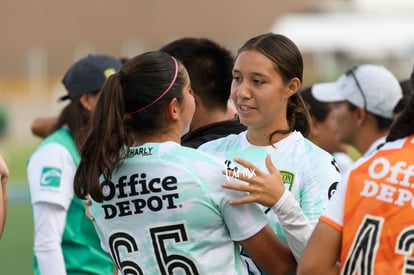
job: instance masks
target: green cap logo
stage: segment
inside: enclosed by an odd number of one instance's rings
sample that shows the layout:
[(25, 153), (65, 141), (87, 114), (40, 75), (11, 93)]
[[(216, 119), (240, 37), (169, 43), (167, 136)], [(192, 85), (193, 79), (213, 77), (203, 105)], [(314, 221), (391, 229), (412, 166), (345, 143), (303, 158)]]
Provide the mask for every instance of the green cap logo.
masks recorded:
[(105, 70), (104, 73), (106, 79), (110, 77), (108, 76), (112, 76), (111, 75), (116, 73), (116, 70), (113, 68), (109, 68)]

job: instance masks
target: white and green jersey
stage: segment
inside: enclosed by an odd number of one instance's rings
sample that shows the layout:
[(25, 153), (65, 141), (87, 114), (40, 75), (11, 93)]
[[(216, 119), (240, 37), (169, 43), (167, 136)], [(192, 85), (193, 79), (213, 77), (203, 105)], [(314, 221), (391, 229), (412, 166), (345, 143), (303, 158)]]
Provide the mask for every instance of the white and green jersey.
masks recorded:
[[(280, 171), (285, 185), (298, 201), (303, 212), (309, 220), (312, 225), (316, 224), (330, 197), (335, 190), (336, 186), (340, 179), (339, 171), (331, 154), (323, 150), (302, 136), (300, 132), (295, 131), (285, 138), (271, 146), (255, 146), (249, 143), (246, 136), (246, 131), (236, 135), (230, 135), (224, 138), (205, 143), (197, 149), (225, 159), (226, 166), (235, 173), (245, 174), (252, 173), (252, 171), (248, 171), (235, 162), (233, 158), (238, 157), (247, 160), (263, 171), (268, 172), (265, 163), (265, 156), (270, 153), (272, 162), (276, 168)], [(281, 239), (286, 241), (284, 230), (274, 212), (269, 208), (262, 207), (269, 220), (269, 224)], [(253, 269), (249, 270), (254, 274)], [(249, 267), (253, 266), (250, 262)]]
[(34, 249), (34, 274), (55, 274), (80, 275), (93, 274), (112, 275), (114, 266), (110, 257), (102, 248), (93, 224), (85, 215), (85, 206), (84, 201), (79, 199), (74, 195), (73, 186), (73, 178), (80, 159), (77, 148), (69, 131), (65, 128), (61, 128), (46, 138), (30, 157), (27, 168), (27, 173), (30, 189), (30, 197), (34, 215), (35, 236)]
[(183, 147), (173, 141), (164, 143), (147, 143), (138, 147), (132, 147), (128, 156), (109, 182), (101, 182), (105, 200), (101, 203), (93, 201), (90, 210), (95, 219), (95, 224), (104, 248), (109, 252), (123, 274), (247, 274), (247, 269), (239, 255), (239, 246), (235, 241), (245, 240), (256, 234), (268, 223), (260, 208), (256, 205), (233, 206), (228, 203), (230, 199), (243, 196), (246, 194), (221, 188), (221, 184), (227, 179), (221, 172), (224, 168), (223, 161), (191, 148)]

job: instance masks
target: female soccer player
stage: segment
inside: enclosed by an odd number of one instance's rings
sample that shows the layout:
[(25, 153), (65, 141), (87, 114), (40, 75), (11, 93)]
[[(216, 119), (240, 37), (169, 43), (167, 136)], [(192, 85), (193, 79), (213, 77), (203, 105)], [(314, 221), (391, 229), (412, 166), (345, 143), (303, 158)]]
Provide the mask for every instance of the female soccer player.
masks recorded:
[[(233, 71), (233, 79), (231, 89), (231, 96), (235, 104), (241, 123), (247, 126), (247, 131), (203, 144), (199, 149), (226, 159), (227, 168), (234, 174), (244, 173), (243, 168), (234, 158), (238, 158), (246, 160), (265, 172), (267, 168), (265, 159), (271, 160), (265, 156), (270, 155), (272, 164), (277, 168), (282, 176), (287, 191), (282, 196), (274, 211), (270, 209), (276, 201), (265, 203), (263, 210), (267, 215), (270, 224), (279, 237), (286, 240), (295, 257), (299, 259), (313, 228), (340, 178), (339, 172), (331, 155), (306, 139), (310, 129), (309, 114), (305, 105), (298, 92), (302, 81), (303, 63), (301, 54), (295, 44), (285, 36), (272, 33), (268, 33), (251, 38), (238, 50)], [(251, 202), (257, 199), (255, 191), (249, 188), (250, 197), (234, 203)], [(246, 258), (249, 263), (250, 272), (260, 274), (260, 270)], [(250, 186), (238, 185), (233, 185), (233, 189), (244, 189)], [(244, 220), (241, 215), (238, 220)], [(299, 202), (300, 207), (296, 207)]]
[(121, 64), (117, 59), (110, 56), (98, 54), (100, 55), (89, 55), (79, 60), (68, 69), (62, 81), (68, 93), (60, 99), (70, 101), (61, 112), (51, 134), (45, 138), (28, 160), (27, 173), (30, 189), (30, 195), (34, 218), (34, 274), (49, 275), (63, 274), (67, 275), (92, 274), (112, 275), (114, 271), (114, 266), (108, 254), (101, 248), (99, 239), (92, 223), (85, 215), (85, 202), (76, 197), (73, 190), (73, 180), (79, 160), (79, 150), (100, 90), (108, 76), (120, 69)]

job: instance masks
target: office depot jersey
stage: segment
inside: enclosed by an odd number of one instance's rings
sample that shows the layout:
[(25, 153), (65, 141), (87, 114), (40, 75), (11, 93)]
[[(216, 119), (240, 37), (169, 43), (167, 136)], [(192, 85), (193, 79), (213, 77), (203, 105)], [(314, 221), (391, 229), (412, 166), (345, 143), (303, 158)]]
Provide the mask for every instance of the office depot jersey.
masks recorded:
[(414, 269), (413, 252), (414, 228), (414, 134), (410, 137), (387, 143), (372, 156), (358, 161), (344, 180), (339, 186), (338, 190), (320, 219), (342, 232), (342, 246), (340, 259), (342, 274), (413, 274)]
[(111, 182), (101, 182), (105, 198), (102, 203), (92, 201), (91, 212), (95, 219), (95, 224), (103, 246), (111, 255), (123, 274), (247, 274), (246, 267), (240, 260), (239, 247), (234, 241), (245, 240), (257, 233), (266, 225), (267, 221), (260, 208), (255, 205), (232, 206), (228, 203), (230, 199), (246, 196), (244, 193), (224, 189), (220, 186), (227, 178), (221, 173), (224, 168), (223, 162), (197, 150), (181, 146), (174, 142), (148, 143), (130, 149), (129, 156), (113, 176)]

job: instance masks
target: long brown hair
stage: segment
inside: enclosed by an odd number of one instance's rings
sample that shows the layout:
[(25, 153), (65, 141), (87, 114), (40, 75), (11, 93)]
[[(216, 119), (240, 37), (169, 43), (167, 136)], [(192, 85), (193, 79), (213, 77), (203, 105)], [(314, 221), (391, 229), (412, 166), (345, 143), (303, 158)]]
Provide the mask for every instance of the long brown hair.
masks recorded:
[[(53, 132), (60, 128), (64, 126), (68, 127), (78, 149), (80, 148), (84, 140), (85, 136), (85, 132), (87, 132), (88, 126), (90, 122), (91, 116), (91, 112), (83, 107), (81, 103), (79, 98), (75, 98), (70, 101), (64, 108), (59, 115), (57, 122), (54, 125), (51, 132)], [(91, 94), (99, 94), (99, 90), (94, 92), (91, 92)]]

